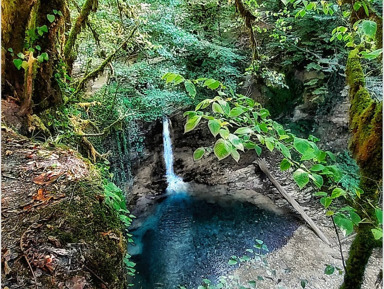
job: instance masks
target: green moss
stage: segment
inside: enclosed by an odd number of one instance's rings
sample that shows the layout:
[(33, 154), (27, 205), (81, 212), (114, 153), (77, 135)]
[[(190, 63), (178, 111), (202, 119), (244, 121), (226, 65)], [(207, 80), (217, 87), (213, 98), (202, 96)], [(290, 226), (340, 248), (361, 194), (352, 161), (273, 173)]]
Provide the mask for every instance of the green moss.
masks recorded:
[[(349, 146), (353, 156), (360, 168), (360, 187), (364, 192), (363, 198), (358, 203), (355, 207), (359, 216), (369, 215), (371, 219), (375, 219), (375, 213), (372, 204), (377, 204), (379, 195), (378, 188), (382, 180), (382, 102), (377, 102), (371, 98), (369, 93), (365, 87), (364, 75), (358, 55), (359, 49), (351, 51), (348, 58), (346, 71), (347, 77), (347, 82), (350, 88), (349, 93), (351, 103), (350, 112), (350, 126), (352, 134)], [(374, 228), (374, 224), (366, 223), (360, 223), (357, 229), (357, 235), (352, 244), (349, 254), (344, 282), (340, 289), (360, 289), (362, 284), (366, 265), (374, 247), (378, 246), (381, 246), (381, 242), (376, 242), (370, 229)]]
[[(93, 271), (113, 288), (124, 288), (125, 272), (123, 262), (126, 250), (126, 242), (122, 234), (124, 229), (116, 213), (112, 210), (103, 202), (98, 201), (97, 196), (101, 196), (103, 192), (101, 187), (96, 183), (84, 182), (75, 185), (72, 197), (70, 201), (60, 203), (52, 208), (49, 208), (47, 214), (51, 214), (61, 220), (60, 225), (54, 228), (50, 234), (56, 237), (64, 247), (67, 243), (85, 243), (85, 265)], [(110, 238), (110, 234), (113, 234), (113, 238)]]

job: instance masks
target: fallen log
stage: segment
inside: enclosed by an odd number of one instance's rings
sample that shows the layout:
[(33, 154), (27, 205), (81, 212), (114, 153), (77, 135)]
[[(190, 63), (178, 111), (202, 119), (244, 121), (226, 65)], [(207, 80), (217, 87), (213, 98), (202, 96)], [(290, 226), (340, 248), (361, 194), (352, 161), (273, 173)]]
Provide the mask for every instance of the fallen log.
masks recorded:
[(284, 189), (274, 178), (271, 174), (267, 167), (266, 163), (264, 159), (259, 159), (254, 163), (258, 165), (261, 170), (269, 179), (272, 183), (277, 189), (284, 197), (294, 208), (303, 218), (307, 223), (315, 232), (320, 238), (322, 241), (329, 245), (330, 245), (330, 243), (326, 236), (324, 234), (318, 227), (314, 222), (305, 212), (302, 207), (298, 204), (294, 198), (287, 193)]

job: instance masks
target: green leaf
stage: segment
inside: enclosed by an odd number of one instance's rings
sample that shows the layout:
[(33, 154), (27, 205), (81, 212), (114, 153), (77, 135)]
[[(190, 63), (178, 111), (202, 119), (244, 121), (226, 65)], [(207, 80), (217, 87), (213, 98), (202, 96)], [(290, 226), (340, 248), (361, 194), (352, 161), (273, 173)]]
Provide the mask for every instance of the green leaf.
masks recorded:
[(317, 192), (313, 195), (316, 196), (322, 196), (323, 197), (329, 195), (325, 192)]
[(202, 117), (200, 116), (194, 115), (196, 116), (189, 117), (184, 127), (184, 133), (186, 133), (193, 130), (199, 123)]
[(335, 269), (335, 267), (331, 265), (327, 265), (324, 272), (326, 275), (332, 275), (334, 273)]
[(173, 85), (175, 86), (185, 81), (185, 78), (183, 76), (179, 75), (177, 75), (175, 79), (173, 81)]
[(260, 156), (262, 152), (262, 148), (260, 146), (256, 145), (255, 146), (255, 150), (258, 156)]
[(221, 126), (220, 121), (216, 120), (215, 118), (214, 120), (210, 120), (208, 121), (208, 125), (209, 129), (212, 134), (212, 135), (216, 137), (219, 133)]
[(205, 149), (201, 147), (201, 148), (196, 149), (193, 154), (193, 158), (195, 161), (200, 160), (203, 156), (205, 152)]
[(371, 229), (371, 231), (373, 235), (375, 240), (379, 240), (383, 238), (383, 232), (382, 228), (378, 228), (380, 229)]
[(308, 176), (313, 180), (313, 181), (317, 188), (318, 187), (319, 189), (323, 186), (324, 182), (323, 177), (317, 174), (313, 173)]
[(291, 159), (291, 155), (290, 151), (284, 144), (280, 143), (278, 143), (278, 147), (279, 147), (281, 152), (284, 156), (285, 157)]
[(360, 216), (356, 213), (352, 211), (350, 211), (349, 214), (352, 221), (354, 225), (358, 225), (361, 221), (361, 220)]
[(11, 53), (13, 53), (13, 49), (11, 48), (6, 49)]
[(42, 30), (41, 31), (46, 33), (47, 31), (48, 33), (48, 29), (47, 25), (42, 25), (44, 26), (38, 27), (38, 30)]
[(315, 172), (320, 171), (322, 171), (325, 167), (323, 165), (319, 164), (317, 164), (313, 165), (310, 169), (310, 170)]
[(37, 46), (36, 44), (35, 49), (39, 51), (41, 50), (41, 47), (38, 45)]
[(223, 139), (218, 139), (215, 144), (214, 147), (214, 153), (219, 160), (225, 159), (227, 157), (231, 154), (231, 144), (227, 141)]
[(237, 260), (233, 259), (230, 259), (228, 262), (229, 265), (236, 265), (237, 264)]
[(308, 283), (308, 280), (306, 280), (302, 279), (300, 285), (301, 283), (301, 287), (304, 288), (305, 288)]
[(218, 103), (214, 102), (212, 105), (212, 108), (213, 112), (217, 113), (224, 114), (224, 112), (222, 108)]
[(219, 133), (222, 138), (227, 139), (229, 135), (230, 134), (228, 129), (220, 129)]
[(27, 70), (28, 66), (28, 62), (27, 61), (23, 61), (21, 66), (23, 66), (21, 67), (25, 70)]
[(294, 137), (294, 146), (297, 151), (302, 154), (305, 154), (307, 150), (309, 150), (311, 147), (308, 141), (304, 139)]
[(208, 87), (209, 88), (213, 90), (217, 89), (220, 85), (220, 82), (214, 79), (209, 79), (205, 81), (203, 85)]
[(248, 281), (248, 283), (250, 286), (250, 288), (256, 288), (256, 281), (255, 281), (251, 280), (253, 281)]
[(235, 149), (231, 151), (231, 155), (236, 162), (238, 162), (240, 158), (240, 154), (238, 153), (236, 149)]
[(362, 5), (367, 16), (369, 16), (369, 10), (367, 5), (363, 0)]
[(21, 52), (20, 52), (16, 55), (21, 59), (25, 59), (25, 55)]
[(341, 196), (345, 196), (346, 194), (346, 193), (343, 189), (339, 188), (335, 188), (332, 192), (331, 197), (333, 199), (337, 198)]
[(346, 236), (352, 233), (353, 231), (353, 222), (342, 215), (340, 214), (339, 214), (334, 217), (334, 221), (336, 225), (340, 228), (345, 236)]
[(379, 226), (380, 225), (384, 224), (383, 223), (383, 210), (381, 209), (376, 208), (375, 210), (375, 214), (377, 218)]
[(361, 54), (363, 58), (370, 60), (376, 59), (376, 58), (380, 56), (381, 53), (382, 55), (383, 49), (379, 49), (369, 52), (363, 51), (359, 53)]
[(47, 18), (50, 23), (54, 22), (55, 20), (55, 16), (51, 14), (47, 14)]
[(295, 181), (301, 190), (309, 181), (309, 178), (308, 173), (302, 170), (302, 169), (298, 169), (293, 173), (293, 177)]
[(361, 2), (358, 1), (354, 3), (353, 8), (356, 12), (357, 11), (359, 10), (361, 6)]
[(244, 109), (240, 107), (236, 107), (232, 109), (231, 110), (229, 114), (230, 117), (236, 117), (240, 115), (244, 112)]
[(326, 208), (328, 208), (331, 204), (333, 200), (329, 197), (324, 197), (320, 199), (320, 203)]
[(14, 59), (13, 62), (15, 66), (19, 71), (22, 66), (23, 60), (21, 59)]
[(291, 166), (291, 162), (288, 160), (287, 159), (283, 159), (280, 164), (280, 169), (283, 171), (288, 170)]
[(195, 98), (197, 91), (196, 93), (196, 88), (194, 84), (189, 80), (188, 80), (184, 82), (184, 85), (186, 90), (191, 98)]
[(229, 140), (233, 145), (234, 146), (238, 149), (244, 151), (244, 147), (240, 138), (237, 136), (233, 134), (229, 134), (228, 137)]
[(275, 146), (274, 143), (274, 139), (272, 138), (265, 138), (265, 143), (267, 148), (272, 152)]
[(377, 29), (377, 24), (373, 21), (367, 20), (363, 20), (362, 25), (362, 30), (364, 34), (373, 39), (375, 36)]
[(243, 127), (239, 128), (233, 133), (241, 135), (246, 134), (252, 134), (253, 132), (253, 130), (251, 128), (247, 127)]
[(41, 56), (43, 59), (44, 60), (48, 61), (49, 59), (49, 57), (47, 53), (45, 52), (41, 54)]

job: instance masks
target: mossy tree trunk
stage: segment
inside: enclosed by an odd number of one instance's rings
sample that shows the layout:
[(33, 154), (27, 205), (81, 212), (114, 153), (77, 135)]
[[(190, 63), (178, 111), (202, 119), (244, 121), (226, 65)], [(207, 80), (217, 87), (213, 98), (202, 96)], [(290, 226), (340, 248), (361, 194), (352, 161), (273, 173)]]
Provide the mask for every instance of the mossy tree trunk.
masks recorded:
[[(69, 15), (65, 0), (52, 0), (48, 1), (30, 0), (11, 0), (2, 2), (2, 74), (3, 72), (2, 87), (3, 97), (11, 96), (17, 99), (20, 103), (20, 115), (30, 115), (34, 112), (38, 112), (61, 103), (62, 99), (60, 90), (54, 76), (55, 69), (59, 63), (61, 51), (61, 45), (64, 39), (65, 25), (65, 20), (68, 19)], [(23, 68), (17, 69), (13, 61), (18, 58), (17, 53), (23, 53), (25, 56), (25, 60), (28, 65)], [(47, 17), (48, 14), (54, 15), (53, 10), (61, 11), (62, 16), (56, 15), (55, 20), (51, 23)], [(48, 59), (41, 63), (37, 59), (39, 53), (48, 53)], [(38, 34), (36, 28), (44, 26), (45, 24), (49, 31), (41, 35)], [(33, 30), (38, 37), (33, 41), (27, 37), (27, 32)], [(37, 45), (41, 47), (40, 52), (36, 48)], [(13, 51), (13, 55), (8, 50), (10, 47)], [(29, 51), (30, 48), (35, 48), (34, 52)]]
[[(369, 93), (365, 87), (365, 82), (363, 70), (358, 55), (358, 48), (349, 53), (346, 72), (347, 78), (347, 82), (350, 88), (349, 92), (351, 104), (350, 111), (350, 128), (352, 132), (352, 136), (350, 142), (350, 149), (360, 168), (360, 186), (364, 193), (356, 206), (357, 211), (361, 216), (368, 215), (374, 223), (376, 219), (374, 207), (373, 206), (378, 203), (379, 195), (379, 190), (382, 180), (382, 102), (375, 101), (370, 97)], [(371, 231), (376, 225), (372, 223), (360, 223), (357, 229), (357, 235), (351, 246), (347, 263), (342, 289), (357, 289), (361, 288), (364, 276), (365, 268), (374, 247), (382, 246), (382, 242), (376, 241)]]
[(98, 4), (98, 0), (86, 0), (81, 9), (80, 13), (71, 29), (67, 40), (66, 41), (64, 51), (64, 56), (68, 67), (71, 68), (74, 61), (76, 57), (76, 55), (73, 50), (76, 40), (81, 30), (85, 25), (89, 16), (92, 11), (96, 11)]

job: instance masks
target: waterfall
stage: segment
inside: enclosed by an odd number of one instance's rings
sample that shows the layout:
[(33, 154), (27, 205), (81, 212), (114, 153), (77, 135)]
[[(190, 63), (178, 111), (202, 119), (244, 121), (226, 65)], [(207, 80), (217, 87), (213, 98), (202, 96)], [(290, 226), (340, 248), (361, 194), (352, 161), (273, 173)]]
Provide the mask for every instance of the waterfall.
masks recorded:
[(170, 194), (174, 193), (185, 192), (186, 186), (182, 179), (174, 173), (173, 164), (173, 155), (171, 138), (170, 136), (169, 121), (166, 117), (163, 120), (163, 132), (164, 158), (166, 169), (166, 177), (168, 185), (167, 189), (167, 193)]

